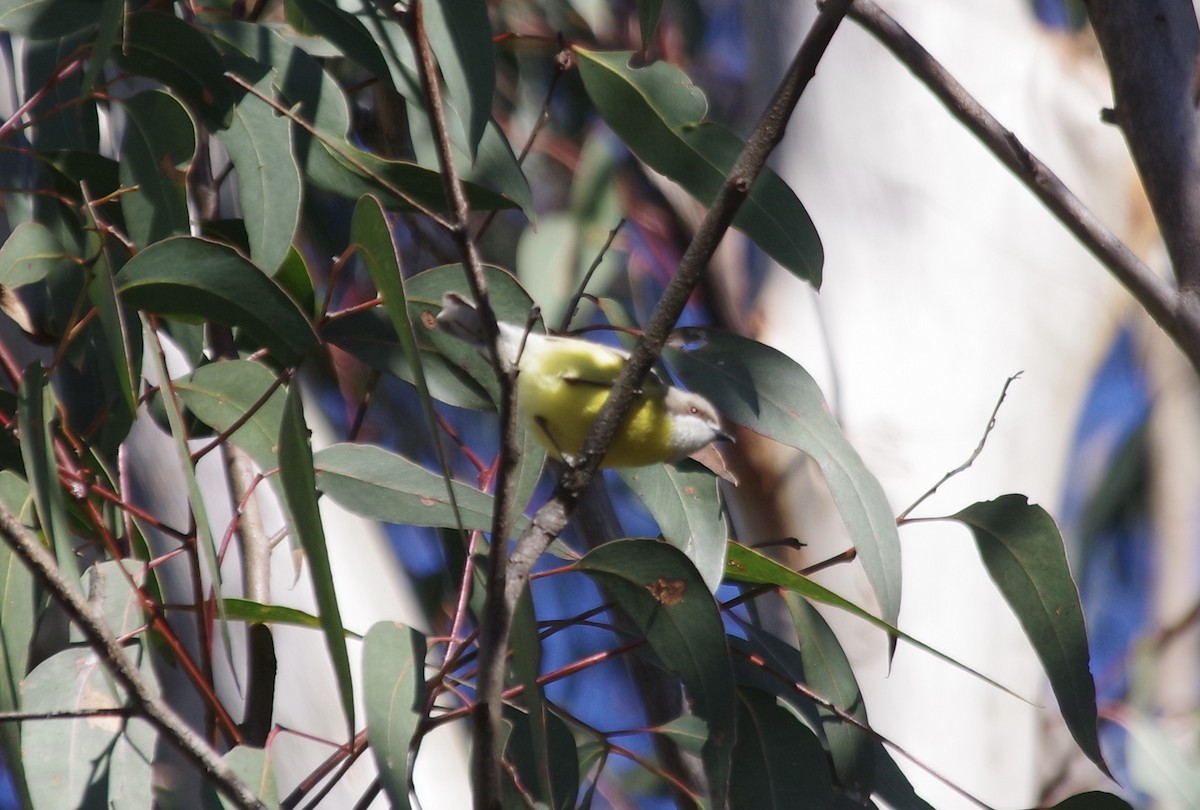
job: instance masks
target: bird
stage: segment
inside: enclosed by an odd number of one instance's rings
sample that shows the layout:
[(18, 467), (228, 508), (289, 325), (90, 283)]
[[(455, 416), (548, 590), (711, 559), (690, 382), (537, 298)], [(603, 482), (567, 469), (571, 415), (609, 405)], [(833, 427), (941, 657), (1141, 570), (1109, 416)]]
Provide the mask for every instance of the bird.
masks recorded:
[[(540, 444), (568, 464), (573, 464), (617, 377), (629, 356), (626, 352), (582, 338), (539, 334), (511, 323), (500, 321), (497, 348), (501, 361), (517, 368), (517, 406)], [(733, 441), (732, 436), (724, 430), (717, 410), (705, 397), (667, 384), (653, 371), (645, 379), (600, 466), (611, 468), (640, 467), (680, 461), (718, 440)], [(444, 293), (441, 312), (435, 317), (438, 328), (486, 354), (482, 318), (475, 306), (457, 293)]]

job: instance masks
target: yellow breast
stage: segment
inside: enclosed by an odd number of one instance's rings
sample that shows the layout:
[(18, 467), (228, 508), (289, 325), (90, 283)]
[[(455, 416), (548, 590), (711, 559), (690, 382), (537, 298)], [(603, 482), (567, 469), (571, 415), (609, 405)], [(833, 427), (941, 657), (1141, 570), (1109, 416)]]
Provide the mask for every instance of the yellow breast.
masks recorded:
[[(554, 456), (577, 454), (610, 392), (610, 387), (626, 361), (624, 355), (610, 348), (584, 341), (530, 335), (519, 362), (518, 393), (519, 407), (539, 442)], [(670, 445), (670, 424), (664, 403), (665, 389), (657, 378), (649, 377), (643, 386), (643, 390), (618, 432), (617, 438), (602, 462), (605, 467), (626, 467), (643, 466), (672, 460), (674, 455)]]

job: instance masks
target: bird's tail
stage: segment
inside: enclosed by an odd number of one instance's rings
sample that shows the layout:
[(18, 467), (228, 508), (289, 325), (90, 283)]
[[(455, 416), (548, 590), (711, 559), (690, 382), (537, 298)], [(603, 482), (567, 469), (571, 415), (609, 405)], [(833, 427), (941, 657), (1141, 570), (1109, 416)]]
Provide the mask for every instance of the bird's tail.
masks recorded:
[(442, 296), (442, 311), (435, 317), (438, 328), (482, 351), (485, 343), (481, 316), (474, 305), (456, 293), (448, 292)]

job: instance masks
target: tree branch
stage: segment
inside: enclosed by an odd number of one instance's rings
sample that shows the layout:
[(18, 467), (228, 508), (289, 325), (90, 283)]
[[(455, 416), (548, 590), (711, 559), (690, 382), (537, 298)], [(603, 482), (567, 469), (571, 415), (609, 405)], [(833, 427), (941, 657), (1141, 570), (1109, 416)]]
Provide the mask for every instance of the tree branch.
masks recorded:
[[(601, 459), (615, 437), (618, 426), (635, 399), (637, 388), (655, 361), (703, 271), (770, 154), (783, 137), (787, 121), (849, 7), (851, 0), (829, 0), (812, 26), (773, 99), (709, 209), (630, 358), (620, 374), (581, 451), (581, 460), (563, 475), (550, 500), (537, 511), (530, 528), (520, 538), (507, 565), (502, 599), (489, 602), (483, 621), (487, 636), (481, 632), (478, 700), (496, 704), (491, 710), (498, 711), (513, 611), (526, 586), (533, 563), (565, 527), (583, 492), (598, 470)], [(498, 793), (482, 805), (477, 794), (476, 806), (498, 807)], [(495, 759), (496, 777), (482, 783), (498, 785), (499, 758)], [(493, 534), (492, 554), (503, 545)], [(477, 733), (476, 750), (482, 743)]]
[[(1075, 196), (1050, 169), (1027, 150), (1013, 134), (975, 100), (911, 35), (871, 0), (854, 0), (849, 16), (870, 33), (916, 76), (962, 125), (977, 137), (1120, 282), (1158, 325), (1168, 333), (1200, 374), (1200, 285), (1181, 294), (1152, 271)], [(1141, 14), (1141, 3), (1105, 3), (1105, 13), (1121, 5), (1130, 14)], [(1189, 238), (1196, 238), (1196, 217), (1187, 223)], [(1191, 191), (1200, 195), (1200, 180), (1195, 181)]]
[(135, 703), (143, 716), (212, 782), (219, 791), (241, 808), (262, 810), (266, 807), (250, 789), (183, 719), (176, 714), (153, 692), (127, 657), (122, 645), (108, 628), (103, 619), (83, 597), (58, 567), (53, 556), (4, 504), (0, 501), (0, 535), (82, 632), (102, 663)]
[(1186, 293), (1200, 294), (1200, 138), (1197, 131), (1197, 102), (1200, 97), (1197, 72), (1200, 55), (1200, 32), (1191, 0), (1139, 0), (1135, 3), (1085, 1), (1089, 18), (1110, 72), (1115, 106), (1110, 117), (1126, 138), (1173, 265), (1179, 288)]

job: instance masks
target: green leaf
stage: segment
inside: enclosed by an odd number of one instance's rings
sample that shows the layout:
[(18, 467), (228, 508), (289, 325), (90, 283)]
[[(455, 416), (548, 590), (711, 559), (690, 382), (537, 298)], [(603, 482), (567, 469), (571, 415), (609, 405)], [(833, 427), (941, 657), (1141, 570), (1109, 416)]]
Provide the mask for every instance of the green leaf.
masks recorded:
[[(350, 511), (362, 516), (395, 524), (455, 528), (457, 523), (447, 498), (444, 481), (442, 477), (399, 455), (376, 446), (342, 442), (320, 450), (315, 455), (317, 482), (322, 492)], [(464, 528), (471, 530), (490, 531), (493, 500), (491, 496), (460, 482), (454, 482), (454, 489)], [(520, 518), (513, 530), (520, 533), (528, 524), (528, 519)]]
[[(38, 775), (28, 783), (35, 807), (48, 810), (73, 810), (83, 807), (135, 807), (140, 796), (149, 807), (151, 792), (151, 771), (157, 734), (144, 720), (111, 715), (26, 721), (22, 724), (23, 756), (27, 773)], [(30, 674), (24, 683), (24, 711), (39, 712), (110, 709), (125, 709), (131, 704), (126, 696), (116, 688), (96, 653), (87, 647), (71, 647), (44, 660)], [(125, 647), (132, 659), (142, 658), (141, 674), (154, 686), (154, 674), (139, 643)]]
[[(322, 629), (321, 620), (316, 616), (298, 609), (275, 605), (266, 605), (248, 600), (232, 597), (222, 599), (228, 620), (267, 624), (283, 624), (311, 629)], [(343, 632), (347, 638), (356, 639), (362, 636), (346, 628)]]
[(638, 0), (637, 4), (642, 45), (643, 50), (648, 49), (658, 26), (663, 0)]
[(337, 47), (347, 57), (378, 79), (392, 83), (391, 71), (375, 38), (363, 23), (352, 14), (339, 8), (333, 0), (293, 0), (296, 6), (321, 34)]
[[(528, 807), (530, 797), (535, 807), (562, 810), (574, 807), (579, 788), (579, 758), (575, 739), (567, 725), (557, 715), (548, 713), (545, 717), (544, 738), (546, 761), (538, 760), (538, 730), (530, 715), (505, 706), (505, 719), (512, 727), (504, 748), (506, 762), (511, 764), (520, 780), (521, 790), (517, 790), (510, 775), (506, 771), (502, 789), (502, 807)], [(544, 764), (546, 769), (539, 772), (539, 764)]]
[(23, 374), (19, 392), (18, 415), (18, 427), (22, 439), (20, 444), (39, 522), (55, 553), (58, 566), (72, 584), (81, 575), (81, 567), (76, 553), (67, 515), (65, 499), (59, 482), (57, 461), (54, 449), (54, 432), (52, 421), (55, 417), (55, 402), (49, 382), (49, 372), (37, 364), (31, 364)]
[(36, 222), (26, 222), (17, 226), (0, 249), (0, 286), (5, 290), (15, 289), (41, 280), (54, 270), (69, 271), (75, 264), (70, 253), (64, 248), (60, 240), (46, 227)]
[(683, 750), (695, 756), (700, 756), (704, 745), (709, 737), (706, 722), (695, 716), (686, 714), (666, 723), (650, 729), (655, 733), (666, 737), (671, 740)]
[(492, 99), (495, 82), (495, 59), (492, 46), (492, 32), (485, 0), (432, 0), (424, 4), (426, 32), (446, 86), (448, 102), (459, 117), (466, 134), (468, 151), (473, 160), (491, 116)]
[(207, 364), (184, 376), (173, 381), (176, 390), (186, 407), (205, 424), (222, 434), (239, 421), (242, 425), (230, 435), (230, 441), (245, 450), (262, 471), (269, 471), (278, 466), (278, 440), (286, 395), (274, 373), (258, 362), (246, 360), (225, 360)]
[[(248, 90), (234, 104), (227, 128), (214, 133), (225, 147), (236, 170), (239, 203), (248, 236), (251, 260), (269, 275), (273, 275), (288, 253), (300, 216), (301, 176), (291, 144), (291, 124), (286, 117), (276, 114), (270, 105)], [(232, 54), (225, 57), (231, 72), (248, 81), (263, 97), (273, 98), (273, 72), (240, 55)]]
[(125, 0), (102, 0), (102, 7), (99, 12), (99, 20), (98, 29), (92, 45), (93, 58), (89, 59), (89, 64), (81, 83), (81, 98), (89, 95), (105, 67), (106, 61), (104, 57), (112, 48), (122, 33), (125, 14)]
[(1062, 538), (1050, 515), (1021, 495), (1006, 495), (992, 501), (973, 504), (952, 517), (971, 528), (985, 567), (1022, 626), (1044, 668), (1069, 731), (1083, 752), (1107, 774), (1108, 770), (1099, 744), (1095, 687), (1089, 668), (1090, 659), (1081, 603), (1066, 558)]
[[(272, 755), (266, 750), (243, 745), (239, 745), (227, 752), (222, 759), (265, 805), (272, 810), (279, 807), (278, 790), (272, 764)], [(224, 795), (218, 795), (224, 808), (234, 807)]]
[(600, 545), (577, 563), (577, 567), (597, 580), (632, 618), (668, 671), (680, 679), (687, 690), (694, 713), (708, 724), (708, 740), (702, 752), (714, 806), (723, 806), (730, 778), (730, 757), (734, 741), (735, 703), (733, 673), (723, 624), (712, 595), (691, 562), (675, 547), (652, 540), (621, 540)]
[[(360, 311), (324, 322), (320, 328), (321, 339), (346, 351), (371, 369), (390, 374), (413, 385), (412, 366), (387, 314), (378, 309)], [(459, 407), (474, 410), (491, 410), (493, 406), (488, 394), (467, 373), (436, 350), (427, 339), (418, 344), (422, 366), (431, 395), (435, 400)]]
[[(1090, 791), (1067, 798), (1055, 805), (1049, 810), (1134, 810), (1133, 806), (1125, 800), (1110, 793), (1098, 791)], [(1195, 798), (1195, 794), (1189, 794), (1188, 801)]]
[(354, 736), (355, 722), (354, 692), (349, 658), (321, 515), (318, 507), (316, 484), (308, 428), (304, 418), (299, 385), (292, 385), (285, 402), (279, 437), (280, 476), (286, 506), (295, 535), (294, 539), (303, 551), (308, 563), (323, 631), (338, 684), (349, 735)]
[[(869, 726), (864, 700), (850, 663), (839, 641), (821, 614), (806, 601), (793, 593), (785, 592), (784, 598), (800, 641), (799, 648), (807, 685), (816, 693), (855, 718), (864, 726)], [(824, 706), (816, 705), (839, 784), (847, 792), (864, 803), (874, 790), (875, 762), (874, 739), (864, 730), (845, 721)]]
[(802, 806), (816, 810), (834, 807), (834, 795), (824, 750), (814, 735), (787, 710), (777, 705), (774, 697), (754, 689), (740, 688), (738, 692), (738, 733), (733, 755), (733, 764), (729, 795), (731, 810), (752, 810), (796, 807), (798, 797), (804, 797)]
[(523, 689), (524, 713), (513, 711), (507, 713), (515, 731), (510, 735), (505, 752), (518, 768), (523, 786), (535, 794), (541, 802), (553, 806), (562, 806), (565, 797), (567, 806), (573, 806), (578, 789), (578, 761), (575, 755), (574, 741), (568, 731), (565, 739), (569, 741), (570, 759), (562, 763), (574, 771), (573, 783), (567, 791), (555, 790), (553, 777), (559, 774), (559, 768), (551, 764), (551, 745), (549, 739), (551, 721), (558, 719), (548, 717), (542, 688), (537, 680), (541, 673), (542, 649), (532, 595), (526, 587), (519, 598), (512, 620), (511, 641), (512, 651), (511, 668)]
[[(144, 581), (147, 570), (146, 563), (138, 560), (105, 560), (89, 567), (82, 579), (82, 586), (88, 600), (101, 610), (108, 629), (118, 638), (127, 637), (145, 628), (146, 620), (142, 599), (129, 580), (139, 584)], [(72, 624), (69, 637), (72, 643), (85, 643), (87, 638), (80, 629)]]
[(425, 640), (417, 631), (397, 623), (380, 622), (371, 627), (363, 642), (363, 684), (368, 740), (386, 793), (394, 808), (409, 808), (409, 757), (412, 740), (423, 713), (425, 700), (424, 663), (426, 651)]
[(881, 617), (890, 625), (897, 624), (901, 593), (900, 545), (894, 516), (881, 485), (866, 467), (833, 418), (815, 381), (802, 367), (778, 351), (748, 339), (710, 329), (682, 329), (677, 333), (685, 343), (699, 346), (692, 352), (667, 351), (665, 355), (688, 387), (708, 397), (728, 418), (762, 435), (806, 452), (819, 466), (880, 605)]
[(715, 593), (725, 570), (725, 553), (728, 536), (717, 480), (712, 474), (693, 464), (685, 463), (681, 465), (658, 465), (650, 467), (618, 470), (620, 477), (637, 495), (658, 525), (665, 540), (685, 553), (699, 571), (710, 591)]
[[(0, 711), (14, 711), (21, 708), (21, 684), (26, 675), (36, 620), (35, 587), (32, 575), (8, 543), (0, 543), (0, 625), (3, 629), (0, 639)], [(27, 793), (21, 757), (20, 725), (13, 723), (0, 724), (0, 740), (6, 765), (13, 768), (13, 783), (20, 795)], [(28, 483), (9, 470), (0, 472), (0, 496), (13, 515), (23, 514), (32, 497)], [(32, 806), (27, 794), (21, 806)]]
[[(630, 67), (631, 52), (596, 52), (574, 47), (585, 88), (603, 119), (643, 162), (678, 183), (702, 203), (711, 204), (745, 145), (738, 137), (718, 125), (702, 121), (708, 106), (703, 93), (676, 67), (662, 61), (641, 69)], [(815, 287), (820, 287), (823, 257), (820, 241), (810, 217), (791, 189), (774, 173), (764, 168), (733, 223), (779, 263)]]
[(886, 622), (804, 576), (752, 550), (731, 541), (728, 548), (726, 566), (726, 579), (749, 584), (772, 585), (789, 590), (807, 599), (841, 609), (935, 657), (1017, 698), (1022, 699), (1005, 687)]
[(211, 241), (190, 237), (175, 237), (150, 246), (131, 259), (116, 277), (117, 288), (122, 300), (128, 305), (144, 311), (185, 320), (212, 321), (241, 329), (285, 364), (297, 363), (318, 340), (306, 316), (278, 285), (231, 248)]
[[(105, 401), (105, 406), (125, 407), (124, 421), (131, 424), (137, 409), (137, 388), (141, 375), (142, 345), (139, 339), (140, 325), (135, 314), (126, 311), (118, 299), (113, 274), (113, 269), (109, 259), (112, 242), (106, 240), (101, 254), (94, 263), (87, 289), (88, 298), (97, 315), (91, 334), (97, 346), (98, 354), (102, 352), (107, 363), (85, 363), (94, 369), (100, 365), (100, 373), (107, 384), (105, 388), (113, 394)], [(138, 331), (130, 330), (129, 318), (137, 327)], [(97, 226), (89, 213), (88, 218), (91, 226)]]
[(135, 74), (158, 80), (169, 87), (212, 126), (221, 128), (232, 101), (231, 84), (224, 76), (225, 68), (219, 55), (207, 36), (195, 27), (172, 15), (156, 12), (138, 12), (127, 16), (124, 39), (113, 49), (112, 56), (118, 67)]
[(173, 97), (163, 91), (147, 91), (125, 100), (123, 104), (128, 117), (121, 147), (120, 179), (123, 186), (137, 189), (121, 196), (120, 202), (130, 237), (137, 246), (143, 247), (171, 236), (188, 234), (190, 221), (187, 205), (185, 173), (196, 150), (195, 126), (183, 106)]
[(97, 0), (1, 0), (0, 5), (0, 30), (15, 35), (32, 39), (59, 39), (74, 33), (95, 27), (97, 23)]
[(876, 795), (885, 801), (887, 805), (895, 810), (936, 810), (932, 806), (918, 795), (906, 776), (882, 742), (876, 741), (872, 745), (875, 756), (875, 778), (873, 787)]

